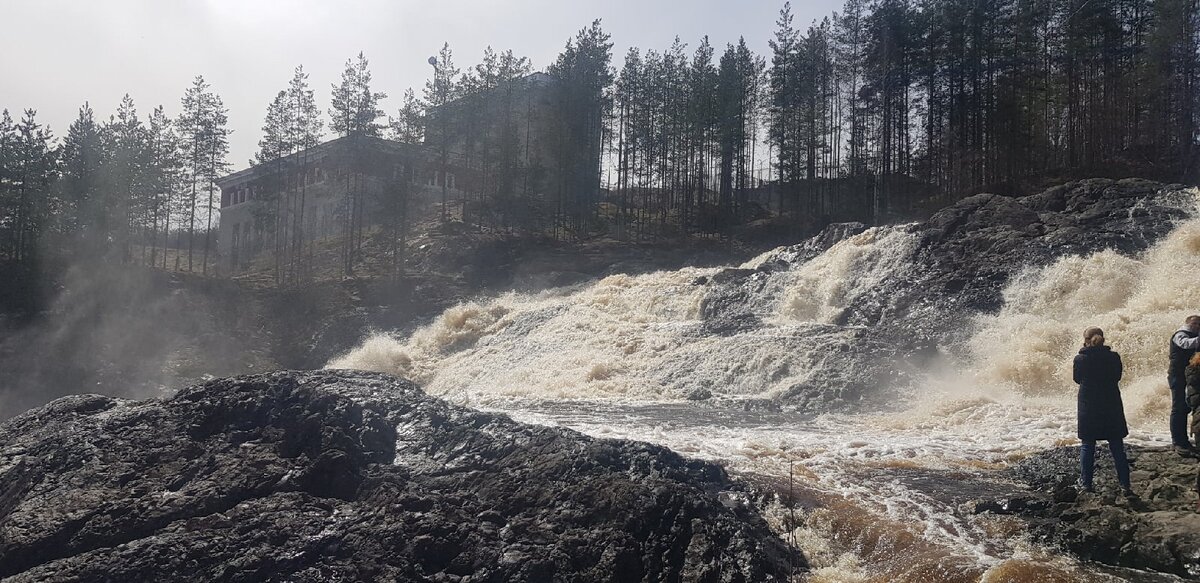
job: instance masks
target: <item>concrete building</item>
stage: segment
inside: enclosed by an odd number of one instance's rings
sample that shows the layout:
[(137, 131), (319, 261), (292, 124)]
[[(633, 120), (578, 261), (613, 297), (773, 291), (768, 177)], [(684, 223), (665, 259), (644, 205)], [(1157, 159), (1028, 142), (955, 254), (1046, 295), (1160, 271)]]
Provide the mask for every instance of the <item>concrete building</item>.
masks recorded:
[(411, 220), (440, 213), (444, 198), (448, 218), (480, 226), (516, 227), (543, 222), (553, 211), (561, 181), (555, 172), (558, 162), (553, 129), (553, 78), (543, 73), (537, 73), (470, 95), (428, 111), (423, 144), (408, 144), (386, 139), (362, 136), (337, 138), (271, 163), (257, 165), (218, 179), (221, 195), (218, 243), (221, 265), (232, 272), (244, 268), (256, 257), (269, 250), (284, 264), (311, 242), (342, 236), (350, 247), (360, 244), (353, 239), (364, 229), (400, 218)]
[[(409, 203), (418, 204), (432, 200), (435, 170), (427, 163), (427, 154), (422, 146), (366, 136), (339, 137), (272, 163), (261, 164), (226, 176), (217, 181), (221, 194), (218, 246), (222, 266), (233, 271), (243, 268), (256, 256), (265, 251), (285, 255), (284, 262), (307, 244), (334, 236), (346, 237), (357, 230), (378, 224), (392, 214), (406, 211)], [(448, 186), (454, 193), (458, 191), (451, 172)]]
[(539, 220), (553, 208), (557, 193), (559, 163), (554, 128), (554, 98), (555, 79), (544, 73), (537, 72), (515, 80), (504, 82), (489, 90), (465, 96), (428, 112), (424, 140), (431, 164), (440, 169), (445, 155), (447, 171), (455, 174), (461, 197), (451, 197), (452, 215), (467, 222), (492, 225), (521, 226)]

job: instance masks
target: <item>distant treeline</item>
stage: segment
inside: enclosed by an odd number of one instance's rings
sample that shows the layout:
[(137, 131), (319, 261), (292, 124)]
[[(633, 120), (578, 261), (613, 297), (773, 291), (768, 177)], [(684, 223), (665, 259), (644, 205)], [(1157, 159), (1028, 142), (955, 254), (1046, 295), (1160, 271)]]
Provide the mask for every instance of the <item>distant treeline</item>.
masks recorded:
[[(559, 158), (551, 162), (558, 178), (547, 211), (521, 227), (578, 235), (607, 232), (627, 239), (673, 232), (718, 233), (756, 218), (775, 217), (803, 232), (834, 220), (890, 221), (982, 191), (1016, 194), (1051, 182), (1086, 176), (1138, 176), (1191, 183), (1200, 180), (1200, 7), (1196, 0), (849, 0), (841, 11), (801, 29), (785, 3), (767, 55), (755, 55), (743, 39), (718, 50), (704, 38), (691, 51), (678, 37), (667, 50), (630, 49), (619, 68), (613, 66), (610, 39), (597, 22), (578, 33), (546, 71), (557, 80), (549, 138)], [(460, 75), (444, 47), (421, 100), (410, 91), (391, 127), (396, 138), (456, 134), (455, 130), (424, 132), (427, 109), (502, 86), (528, 71), (527, 62), (510, 54), (485, 53), (484, 61)], [(480, 112), (459, 118), (476, 137), (469, 159), (476, 170), (498, 176), (490, 184), (503, 185), (505, 176), (526, 172), (512, 152), (511, 107), (477, 99)], [(470, 196), (484, 208), (505, 208), (520, 203), (502, 189), (478, 187)], [(500, 212), (473, 216), (481, 226), (511, 226)]]
[(717, 59), (705, 38), (689, 56), (679, 39), (665, 52), (630, 50), (609, 94), (612, 108), (607, 128), (614, 187), (624, 205), (695, 225), (703, 204), (716, 207), (726, 222), (746, 217), (754, 186), (771, 182), (776, 208), (806, 223), (841, 218), (880, 221), (918, 204), (939, 204), (984, 190), (1012, 193), (1044, 180), (1086, 175), (1134, 175), (1195, 182), (1200, 176), (1197, 144), (1200, 115), (1200, 10), (1195, 0), (849, 0), (841, 11), (800, 31), (785, 3), (767, 57), (754, 55), (743, 42), (728, 45)]
[[(138, 115), (132, 99), (126, 94), (116, 113), (106, 121), (97, 120), (91, 105), (84, 104), (61, 142), (54, 139), (51, 130), (38, 122), (35, 109), (28, 109), (15, 121), (6, 109), (0, 115), (0, 261), (21, 265), (37, 265), (40, 259), (84, 259), (206, 270), (213, 244), (206, 234), (214, 229), (214, 180), (227, 170), (228, 135), (226, 111), (220, 99), (199, 76), (182, 98), (182, 114), (170, 119), (159, 105), (144, 122)], [(186, 248), (186, 265), (167, 265), (167, 247)]]
[[(544, 139), (552, 140), (554, 185), (538, 195), (537, 208), (550, 209), (515, 223), (505, 209), (531, 205), (512, 186), (521, 164), (512, 103), (461, 99), (510, 86), (533, 70), (527, 58), (486, 50), (481, 63), (460, 72), (445, 45), (420, 98), (408, 89), (396, 116), (385, 118), (364, 55), (348, 61), (340, 83), (333, 86), (326, 123), (301, 68), (268, 106), (255, 164), (269, 164), (323, 141), (326, 126), (338, 135), (373, 135), (426, 144), (431, 152), (446, 151), (453, 139), (470, 147), (468, 162), (483, 177), (460, 196), (479, 210), (468, 218), (475, 227), (576, 236), (605, 233), (631, 239), (670, 232), (720, 233), (753, 219), (774, 218), (805, 231), (833, 220), (883, 221), (980, 191), (1018, 192), (1030, 184), (1085, 175), (1131, 175), (1194, 182), (1200, 179), (1200, 0), (848, 0), (842, 10), (801, 30), (786, 3), (781, 11), (769, 55), (755, 55), (743, 40), (719, 50), (703, 38), (692, 51), (678, 39), (665, 51), (630, 49), (619, 68), (612, 63), (612, 43), (598, 21), (577, 33), (544, 72), (555, 81)], [(0, 263), (29, 267), (42, 252), (205, 272), (211, 255), (217, 177), (229, 171), (226, 108), (201, 76), (183, 95), (180, 115), (171, 119), (160, 106), (142, 120), (128, 95), (108, 121), (99, 120), (86, 103), (60, 142), (37, 120), (35, 110), (0, 117)], [(285, 258), (297, 256), (299, 225), (288, 225), (286, 197), (271, 216), (275, 253)], [(464, 129), (437, 128), (450, 119), (433, 114), (454, 102), (467, 109)]]

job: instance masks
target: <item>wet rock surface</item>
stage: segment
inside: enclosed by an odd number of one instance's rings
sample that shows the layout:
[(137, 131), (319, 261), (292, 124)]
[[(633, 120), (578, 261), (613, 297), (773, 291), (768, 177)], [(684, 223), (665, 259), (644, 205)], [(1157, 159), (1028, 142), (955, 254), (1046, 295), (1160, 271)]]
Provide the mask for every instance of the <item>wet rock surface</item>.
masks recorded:
[[(1170, 233), (1177, 221), (1188, 217), (1196, 200), (1184, 187), (1139, 179), (1087, 179), (1064, 184), (1023, 198), (982, 193), (957, 202), (924, 221), (898, 227), (911, 236), (911, 248), (898, 251), (908, 255), (896, 260), (903, 268), (890, 270), (872, 258), (871, 273), (849, 273), (831, 298), (839, 309), (825, 326), (797, 332), (802, 335), (831, 333), (830, 329), (840, 329), (848, 338), (839, 350), (828, 351), (828, 365), (817, 367), (809, 380), (779, 395), (785, 406), (813, 412), (884, 407), (896, 402), (893, 392), (874, 389), (907, 385), (910, 376), (928, 368), (930, 361), (962, 349), (973, 334), (972, 318), (1002, 308), (1004, 287), (1024, 270), (1042, 267), (1068, 255), (1085, 255), (1111, 248), (1126, 255), (1143, 252)], [(748, 308), (752, 298), (780, 292), (767, 289), (773, 274), (790, 271), (842, 242), (862, 235), (867, 227), (857, 223), (833, 224), (807, 242), (777, 250), (753, 269), (729, 269), (696, 284), (709, 286), (700, 308), (705, 334), (732, 335), (756, 329), (763, 319)]]
[(1029, 491), (994, 499), (982, 499), (974, 504), (974, 512), (1015, 515), (1024, 519), (1035, 539), (1058, 547), (1082, 559), (1116, 566), (1157, 571), (1189, 578), (1200, 578), (1200, 512), (1197, 507), (1196, 483), (1200, 461), (1181, 457), (1168, 449), (1127, 446), (1131, 464), (1133, 489), (1138, 496), (1130, 499), (1120, 495), (1111, 458), (1106, 449), (1097, 453), (1095, 493), (1079, 492), (1074, 485), (1078, 477), (1079, 447), (1066, 447), (1045, 451), (1023, 460), (1008, 470), (1008, 479), (1029, 486)]
[(757, 581), (786, 580), (804, 561), (785, 546), (751, 505), (726, 503), (742, 489), (718, 466), (681, 457), (661, 447), (634, 442), (593, 439), (565, 429), (519, 424), (502, 415), (473, 412), (427, 396), (411, 383), (381, 374), (342, 371), (284, 372), (217, 380), (185, 389), (170, 399), (135, 402), (93, 395), (66, 397), (0, 424), (0, 576), (7, 581), (263, 581)]
[(1187, 217), (1195, 202), (1182, 185), (1168, 185), (1141, 179), (1096, 179), (1070, 182), (1033, 195), (1016, 198), (984, 193), (963, 200), (908, 228), (918, 237), (911, 269), (884, 280), (875, 293), (856, 298), (841, 318), (845, 324), (871, 326), (885, 323), (902, 334), (914, 349), (931, 349), (956, 343), (974, 332), (961, 325), (973, 313), (997, 311), (1003, 305), (1002, 288), (1024, 269), (1041, 267), (1067, 255), (1086, 255), (1110, 248), (1127, 255), (1143, 252), (1171, 232), (1176, 221)]

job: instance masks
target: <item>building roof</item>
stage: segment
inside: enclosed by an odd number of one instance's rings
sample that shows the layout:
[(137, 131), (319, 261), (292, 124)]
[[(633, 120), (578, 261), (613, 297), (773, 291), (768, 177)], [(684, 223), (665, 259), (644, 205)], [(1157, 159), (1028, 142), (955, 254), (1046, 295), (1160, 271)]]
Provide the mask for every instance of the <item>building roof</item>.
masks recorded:
[[(425, 147), (419, 144), (410, 144), (389, 139), (371, 136), (343, 136), (323, 142), (312, 147), (283, 157), (284, 162), (298, 162), (303, 158), (327, 153), (347, 146), (354, 142), (365, 143), (375, 150), (388, 151), (400, 154), (418, 155), (424, 153)], [(216, 179), (215, 183), (222, 188), (229, 185), (246, 181), (260, 174), (262, 164), (258, 164)]]
[[(483, 92), (476, 92), (469, 94), (460, 96), (442, 105), (437, 106), (431, 105), (427, 107), (427, 113), (432, 113), (442, 109), (450, 109), (470, 100), (476, 99), (483, 95), (486, 95), (496, 91), (501, 86), (497, 86), (489, 89)], [(529, 87), (547, 87), (556, 82), (555, 78), (546, 73), (538, 71), (529, 74), (522, 77), (510, 80), (509, 82), (526, 82)]]

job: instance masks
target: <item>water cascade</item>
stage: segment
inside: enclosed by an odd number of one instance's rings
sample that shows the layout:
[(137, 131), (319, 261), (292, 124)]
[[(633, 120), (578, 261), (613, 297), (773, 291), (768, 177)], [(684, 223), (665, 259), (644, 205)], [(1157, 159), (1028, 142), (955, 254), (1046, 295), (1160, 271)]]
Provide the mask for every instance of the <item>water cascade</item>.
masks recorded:
[[(1134, 442), (1163, 443), (1168, 399), (1165, 386), (1165, 344), (1187, 314), (1200, 310), (1200, 289), (1193, 274), (1200, 265), (1200, 218), (1180, 220), (1169, 234), (1134, 256), (1108, 250), (1065, 256), (1040, 266), (1014, 265), (998, 313), (962, 312), (950, 296), (938, 308), (953, 313), (971, 341), (942, 347), (919, 371), (904, 370), (878, 328), (847, 324), (844, 310), (915, 270), (920, 236), (911, 225), (872, 228), (844, 238), (808, 260), (789, 262), (795, 250), (780, 248), (731, 269), (741, 276), (732, 292), (726, 270), (692, 268), (635, 275), (618, 274), (575, 287), (481, 299), (455, 307), (406, 338), (379, 333), (328, 366), (377, 370), (411, 378), (432, 394), (475, 407), (505, 411), (524, 421), (565, 425), (595, 436), (639, 439), (664, 444), (684, 454), (725, 461), (733, 470), (780, 481), (820, 504), (803, 511), (802, 527), (794, 528), (795, 509), (776, 508), (779, 526), (818, 566), (813, 581), (1108, 580), (1106, 575), (1023, 541), (1014, 518), (958, 515), (953, 505), (961, 491), (939, 492), (930, 472), (960, 471), (965, 477), (958, 487), (1035, 451), (1074, 441), (1074, 391), (1069, 364), (1087, 326), (1100, 326), (1125, 361), (1124, 400)], [(864, 401), (836, 395), (824, 401), (824, 411), (791, 412), (797, 388), (818, 386), (834, 392), (882, 377)], [(713, 328), (708, 307), (718, 295), (736, 298), (739, 326)]]

